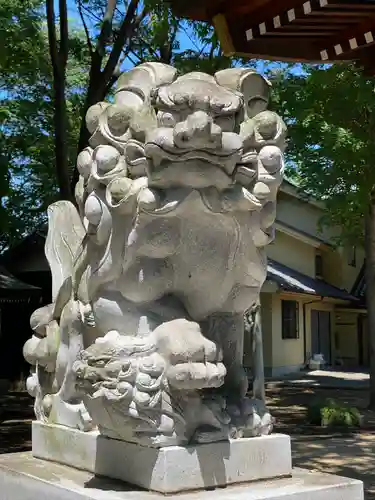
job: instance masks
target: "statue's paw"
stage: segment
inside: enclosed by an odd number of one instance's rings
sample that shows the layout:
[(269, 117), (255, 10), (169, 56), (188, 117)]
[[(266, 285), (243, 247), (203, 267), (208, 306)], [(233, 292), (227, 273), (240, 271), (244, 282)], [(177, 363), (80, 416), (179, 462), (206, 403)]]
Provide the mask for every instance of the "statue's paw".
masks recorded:
[(92, 430), (94, 426), (90, 415), (82, 402), (75, 404), (68, 403), (62, 400), (59, 394), (54, 395), (48, 395), (43, 402), (45, 406), (48, 406), (47, 410), (49, 415), (47, 422), (78, 429), (85, 432)]
[(219, 387), (223, 384), (226, 371), (225, 366), (221, 363), (216, 364), (207, 362), (203, 363), (181, 363), (170, 367), (167, 371), (167, 376), (169, 384), (175, 388), (189, 390), (194, 390), (208, 388), (215, 388)]
[(158, 348), (158, 352), (168, 359), (171, 365), (176, 365), (180, 363), (201, 362), (214, 362), (222, 360), (222, 355), (215, 343), (207, 339), (202, 333), (199, 324), (194, 322), (183, 319), (179, 319), (166, 322), (155, 329), (153, 333)]
[(253, 437), (271, 434), (273, 427), (274, 419), (263, 401), (256, 399), (251, 399), (245, 398), (237, 405), (232, 405), (228, 406), (228, 412), (230, 413), (233, 426), (237, 436), (244, 437)]
[(162, 354), (167, 361), (169, 365), (167, 372), (167, 377), (170, 385), (176, 388), (189, 390), (198, 389), (219, 387), (223, 384), (226, 370), (223, 364), (221, 363), (222, 355), (216, 344), (204, 337), (198, 324), (184, 319), (180, 319), (167, 322), (155, 329), (154, 333), (159, 354)]

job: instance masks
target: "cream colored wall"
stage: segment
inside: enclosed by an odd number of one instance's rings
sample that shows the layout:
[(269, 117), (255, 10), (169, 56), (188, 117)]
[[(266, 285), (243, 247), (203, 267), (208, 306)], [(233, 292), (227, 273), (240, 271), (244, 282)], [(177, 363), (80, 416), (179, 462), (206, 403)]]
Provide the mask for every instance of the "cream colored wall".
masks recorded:
[[(286, 295), (278, 294), (272, 294), (272, 368), (292, 367), (302, 365), (304, 362), (303, 327), (303, 302), (301, 299)], [(299, 303), (299, 339), (282, 339), (282, 325), (281, 302), (282, 298), (289, 300), (297, 300)]]
[(364, 261), (364, 252), (362, 248), (358, 247), (356, 250), (356, 266), (352, 266), (348, 264), (349, 260), (349, 250), (346, 248), (340, 248), (322, 251), (323, 259), (324, 279), (328, 282), (338, 287), (346, 290), (350, 292), (356, 280)]
[[(286, 193), (280, 192), (278, 197), (277, 220), (297, 230), (324, 241), (334, 243), (339, 233), (338, 229), (325, 227), (320, 231), (319, 222), (324, 212), (321, 208), (298, 199)], [(315, 276), (315, 250), (313, 246), (302, 242), (277, 230), (275, 243), (269, 247), (268, 255), (278, 261), (310, 276)], [(364, 261), (364, 253), (361, 247), (356, 248), (356, 267), (348, 265), (348, 249), (343, 248), (321, 249), (323, 260), (323, 278), (328, 282), (340, 288), (350, 291), (353, 286)]]
[(362, 248), (358, 247), (356, 250), (356, 266), (352, 266), (348, 264), (349, 260), (349, 251), (345, 248), (340, 248), (322, 251), (323, 258), (324, 278), (326, 281), (338, 287), (346, 290), (350, 292), (358, 276), (364, 261), (364, 252)]
[(346, 248), (340, 250), (342, 262), (343, 262), (342, 287), (350, 291), (352, 288), (364, 262), (364, 258), (365, 256), (363, 248), (357, 246), (356, 251), (356, 267), (348, 265), (348, 249)]
[[(332, 334), (335, 330), (335, 304), (315, 298), (306, 296), (299, 296), (291, 294), (281, 294), (272, 294), (272, 368), (276, 369), (301, 366), (306, 362), (311, 354), (311, 310), (318, 310), (331, 312), (331, 343), (332, 361), (335, 357), (335, 350), (334, 335)], [(282, 339), (282, 324), (281, 299), (288, 300), (296, 300), (299, 304), (299, 339)], [(304, 330), (306, 337), (306, 355), (304, 348)], [(305, 309), (305, 321), (304, 318), (304, 307)]]
[[(358, 365), (359, 361), (357, 329), (357, 312), (345, 313), (336, 313), (336, 307), (341, 305), (327, 299), (323, 300), (314, 297), (283, 293), (261, 293), (264, 366), (267, 373), (286, 373), (304, 365), (312, 354), (311, 343), (311, 310), (327, 311), (331, 313), (331, 344), (332, 364), (338, 356), (344, 357), (347, 365)], [(281, 301), (283, 300), (296, 300), (299, 304), (299, 339), (282, 339), (282, 324)], [(245, 366), (251, 367), (251, 345), (245, 343)], [(306, 343), (306, 353), (304, 343), (304, 331)], [(338, 338), (338, 347), (335, 345)]]
[(323, 259), (323, 279), (329, 283), (339, 288), (344, 288), (342, 287), (344, 270), (343, 267), (343, 260), (339, 251), (335, 249), (330, 250), (322, 250), (321, 252)]
[[(337, 321), (335, 310), (337, 305), (334, 300), (322, 299), (312, 296), (295, 295), (278, 293), (262, 293), (261, 297), (265, 369), (277, 371), (284, 368), (302, 366), (311, 352), (311, 310), (329, 311), (331, 315), (331, 344), (332, 362), (337, 355), (354, 357), (353, 364), (358, 362), (357, 314), (353, 313), (344, 321)], [(336, 235), (335, 230), (325, 228), (321, 234), (318, 230), (318, 222), (324, 212), (319, 208), (285, 194), (281, 193), (279, 197), (278, 212), (277, 220), (316, 238), (324, 239), (328, 241)], [(276, 231), (275, 241), (266, 249), (269, 257), (308, 276), (315, 277), (315, 260), (316, 248), (280, 231)], [(320, 248), (323, 258), (323, 278), (328, 282), (338, 287), (350, 291), (357, 277), (363, 262), (364, 255), (361, 249), (357, 248), (357, 256), (356, 268), (348, 265), (348, 251), (344, 249), (326, 248)], [(282, 327), (281, 302), (283, 298), (287, 300), (297, 300), (299, 304), (299, 339), (282, 339)], [(304, 347), (304, 330), (305, 328), (306, 354)], [(339, 349), (336, 348), (335, 338), (338, 338)], [(304, 303), (305, 305), (305, 321), (304, 318)]]
[(278, 198), (277, 213), (277, 220), (312, 236), (321, 239), (329, 241), (337, 235), (337, 229), (324, 227), (321, 232), (318, 229), (319, 222), (324, 212), (319, 208), (310, 204), (306, 201), (300, 200), (280, 191)]
[(292, 237), (280, 231), (276, 231), (276, 236), (274, 242), (267, 247), (267, 253), (268, 257), (277, 261), (278, 262), (309, 276), (315, 276), (315, 248)]

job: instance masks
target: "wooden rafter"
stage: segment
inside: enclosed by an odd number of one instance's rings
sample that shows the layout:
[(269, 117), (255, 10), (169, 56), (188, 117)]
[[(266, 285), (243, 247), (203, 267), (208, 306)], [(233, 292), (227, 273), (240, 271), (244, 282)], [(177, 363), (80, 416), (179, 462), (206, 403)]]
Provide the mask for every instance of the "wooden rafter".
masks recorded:
[(351, 53), (360, 49), (372, 46), (375, 42), (375, 16), (368, 19), (364, 22), (356, 26), (355, 29), (349, 28), (337, 34), (326, 41), (324, 47), (321, 47), (320, 54), (323, 61), (337, 58), (347, 53)]
[(193, 19), (208, 20), (214, 23), (225, 54), (230, 56), (236, 54), (242, 57), (259, 57), (277, 60), (294, 61), (331, 62), (338, 60), (352, 60), (366, 62), (366, 68), (375, 68), (375, 57), (368, 57), (368, 53), (374, 56), (375, 32), (375, 1), (365, 0), (233, 0), (229, 2), (225, 0), (170, 0), (173, 9), (177, 5), (179, 13)]
[[(249, 42), (258, 37), (266, 36), (283, 35), (293, 36), (292, 33), (299, 33), (303, 36), (309, 37), (314, 31), (323, 33), (320, 36), (330, 37), (333, 32), (340, 28), (340, 25), (349, 26), (357, 23), (371, 15), (375, 17), (375, 4), (369, 8), (354, 12), (346, 8), (337, 16), (337, 9), (339, 4), (330, 0), (308, 0), (295, 7), (289, 9), (270, 17), (246, 30), (246, 37)], [(310, 21), (307, 28), (306, 20)]]

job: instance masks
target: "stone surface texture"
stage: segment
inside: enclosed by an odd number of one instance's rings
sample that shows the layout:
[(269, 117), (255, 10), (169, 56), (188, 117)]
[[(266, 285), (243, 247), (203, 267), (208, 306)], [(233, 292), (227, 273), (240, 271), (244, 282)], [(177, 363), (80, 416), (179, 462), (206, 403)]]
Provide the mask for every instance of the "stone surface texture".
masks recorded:
[(209, 488), (264, 479), (289, 476), (292, 472), (290, 436), (277, 434), (255, 438), (239, 439), (192, 446), (178, 446), (159, 448), (152, 448), (105, 437), (96, 432), (84, 432), (62, 426), (51, 425), (35, 422), (33, 426), (33, 455), (37, 458), (53, 461), (68, 465), (104, 476), (130, 483), (146, 489), (163, 493), (170, 493)]
[[(49, 227), (45, 250), (53, 278), (53, 303), (36, 311), (30, 319), (34, 334), (24, 347), (25, 357), (33, 367), (27, 390), (35, 396), (35, 411), (38, 421), (88, 431), (97, 430), (106, 437), (158, 448), (270, 434), (273, 422), (264, 402), (262, 344), (259, 315), (259, 293), (266, 276), (265, 246), (273, 240), (277, 190), (282, 181), (286, 127), (278, 115), (267, 110), (270, 83), (252, 70), (236, 68), (217, 72), (214, 76), (196, 72), (177, 77), (175, 68), (159, 63), (146, 63), (120, 75), (113, 103), (101, 102), (90, 108), (85, 121), (91, 134), (90, 145), (79, 154), (77, 166), (81, 177), (76, 188), (77, 210), (70, 202), (60, 201), (48, 207)], [(253, 349), (254, 384), (252, 398), (246, 398), (248, 384), (243, 365), (244, 314), (248, 313)]]
[(95, 477), (89, 472), (80, 471), (58, 464), (53, 464), (32, 458), (28, 453), (0, 455), (0, 500), (38, 500), (43, 497), (52, 500), (159, 500), (167, 498), (183, 498), (187, 500), (201, 500), (203, 495), (206, 500), (343, 500), (363, 500), (363, 490), (361, 481), (349, 479), (327, 474), (306, 471), (301, 469), (293, 471), (293, 477), (239, 486), (233, 486), (213, 491), (197, 492), (167, 496), (156, 493), (138, 490), (118, 482)]

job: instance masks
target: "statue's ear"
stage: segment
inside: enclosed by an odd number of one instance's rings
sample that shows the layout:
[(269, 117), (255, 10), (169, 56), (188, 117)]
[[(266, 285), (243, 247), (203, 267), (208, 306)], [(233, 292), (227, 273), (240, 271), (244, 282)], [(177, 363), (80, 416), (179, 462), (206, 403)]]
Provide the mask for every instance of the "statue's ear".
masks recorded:
[(125, 99), (129, 98), (128, 93), (132, 93), (138, 96), (145, 103), (149, 100), (154, 89), (162, 85), (167, 85), (172, 83), (175, 79), (178, 71), (173, 67), (162, 63), (152, 62), (146, 62), (128, 71), (121, 74), (118, 80), (115, 95), (115, 103), (121, 101), (121, 97), (124, 92)]
[(241, 91), (244, 96), (246, 113), (250, 119), (259, 113), (267, 109), (269, 101), (271, 84), (263, 77), (257, 73), (253, 72), (243, 76), (241, 80)]
[(250, 118), (267, 109), (270, 95), (271, 84), (268, 80), (258, 73), (251, 69), (241, 68), (232, 68), (220, 71), (215, 74), (216, 81), (222, 86), (231, 90), (241, 92), (244, 99), (244, 110), (245, 118)]

